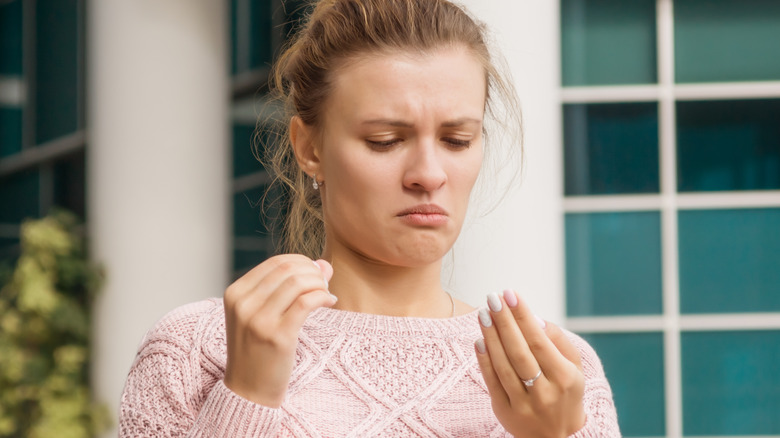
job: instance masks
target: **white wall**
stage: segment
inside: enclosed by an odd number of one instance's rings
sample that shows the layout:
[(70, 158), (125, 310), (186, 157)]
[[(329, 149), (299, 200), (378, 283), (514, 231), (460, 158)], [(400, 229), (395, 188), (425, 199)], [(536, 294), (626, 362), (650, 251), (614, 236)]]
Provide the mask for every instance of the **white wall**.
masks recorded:
[(523, 107), (525, 161), (522, 175), (516, 190), (510, 192), (498, 209), (466, 226), (455, 250), (454, 288), (459, 297), (475, 306), (484, 306), (484, 298), (487, 293), (513, 288), (528, 300), (536, 313), (548, 320), (562, 322), (564, 315), (563, 231), (562, 218), (562, 164), (559, 92), (560, 74), (559, 37), (559, 2), (526, 0), (506, 1), (462, 0), (465, 6), (487, 24), (507, 61)]
[[(107, 280), (94, 310), (93, 385), (96, 397), (116, 413), (122, 388), (142, 336), (165, 313), (182, 304), (209, 296), (220, 296), (228, 281), (230, 192), (228, 125), (227, 3), (220, 0), (113, 1), (93, 0), (88, 3), (88, 60), (89, 98), (87, 163), (88, 211), (87, 215), (92, 255), (106, 267)], [(105, 436), (117, 436), (114, 429)]]

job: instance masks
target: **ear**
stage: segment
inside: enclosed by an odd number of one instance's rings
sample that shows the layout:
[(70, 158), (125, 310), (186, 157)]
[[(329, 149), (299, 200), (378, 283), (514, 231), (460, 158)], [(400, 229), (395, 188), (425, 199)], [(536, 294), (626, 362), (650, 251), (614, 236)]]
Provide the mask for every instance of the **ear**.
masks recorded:
[(320, 173), (320, 165), (319, 154), (314, 139), (314, 131), (312, 127), (304, 123), (301, 118), (297, 116), (293, 116), (290, 121), (289, 132), (291, 144), (298, 164), (305, 173), (311, 176)]

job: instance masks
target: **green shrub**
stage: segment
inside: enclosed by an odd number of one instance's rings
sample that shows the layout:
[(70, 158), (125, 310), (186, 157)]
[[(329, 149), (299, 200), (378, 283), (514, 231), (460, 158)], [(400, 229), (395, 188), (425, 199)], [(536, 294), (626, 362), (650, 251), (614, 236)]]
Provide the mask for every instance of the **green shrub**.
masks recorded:
[(75, 216), (60, 212), (42, 219), (25, 221), (21, 228), (21, 252), (13, 270), (2, 273), (0, 295), (0, 437), (61, 438), (77, 438), (94, 436), (107, 425), (108, 417), (105, 408), (92, 402), (88, 384), (89, 360), (90, 310), (92, 299), (101, 282), (101, 273), (86, 257), (84, 239), (79, 236)]

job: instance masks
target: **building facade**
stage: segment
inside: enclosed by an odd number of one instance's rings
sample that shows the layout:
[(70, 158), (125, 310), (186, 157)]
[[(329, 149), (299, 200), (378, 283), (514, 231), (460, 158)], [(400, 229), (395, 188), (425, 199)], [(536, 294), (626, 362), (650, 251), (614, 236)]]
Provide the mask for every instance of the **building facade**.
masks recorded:
[[(624, 436), (780, 436), (780, 185), (780, 3), (773, 0), (633, 0), (489, 1), (467, 0), (462, 3), (487, 23), (520, 95), (524, 116), (524, 163), (519, 183), (499, 195), (480, 191), (442, 280), (461, 300), (482, 306), (486, 294), (508, 288), (519, 290), (538, 314), (584, 335), (600, 354), (615, 395)], [(93, 376), (95, 396), (115, 407), (140, 337), (167, 311), (187, 302), (221, 294), (230, 281), (274, 253), (274, 220), (262, 220), (262, 195), (270, 180), (253, 155), (254, 138), (272, 129), (266, 116), (276, 110), (264, 97), (270, 63), (306, 8), (303, 0), (120, 2), (76, 0), (0, 0), (0, 257), (11, 259), (18, 250), (19, 225), (24, 218), (44, 215), (54, 206), (66, 207), (85, 219), (93, 257), (107, 268), (108, 280), (96, 306)]]

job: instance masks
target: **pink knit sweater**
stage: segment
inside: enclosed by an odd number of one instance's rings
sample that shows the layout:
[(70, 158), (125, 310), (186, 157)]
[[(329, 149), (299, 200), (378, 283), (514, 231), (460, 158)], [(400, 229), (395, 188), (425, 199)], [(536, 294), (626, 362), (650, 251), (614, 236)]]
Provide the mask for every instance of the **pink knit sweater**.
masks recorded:
[[(121, 401), (119, 427), (121, 437), (423, 437), (509, 437), (491, 410), (490, 399), (475, 357), (473, 342), (481, 336), (476, 312), (448, 319), (398, 318), (321, 308), (312, 313), (301, 330), (295, 365), (286, 399), (279, 409), (268, 408), (243, 399), (226, 388), (222, 381), (226, 362), (224, 311), (221, 300), (213, 299), (184, 306), (169, 313), (145, 337), (129, 374)], [(572, 334), (571, 339), (581, 352), (586, 379), (585, 396), (586, 426), (573, 437), (620, 437), (610, 389), (597, 356), (584, 341)]]

